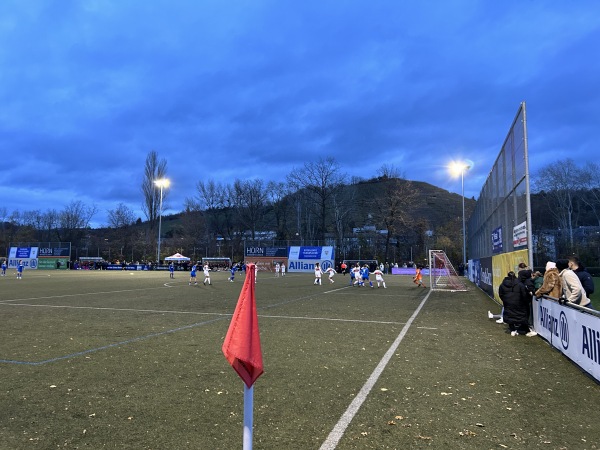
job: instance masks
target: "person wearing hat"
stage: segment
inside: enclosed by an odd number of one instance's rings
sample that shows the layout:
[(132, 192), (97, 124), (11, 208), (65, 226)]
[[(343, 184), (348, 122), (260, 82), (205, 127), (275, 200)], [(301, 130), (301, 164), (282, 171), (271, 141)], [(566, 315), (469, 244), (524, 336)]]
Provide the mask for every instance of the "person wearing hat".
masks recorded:
[(562, 293), (562, 286), (561, 281), (558, 270), (555, 263), (549, 260), (546, 265), (546, 269), (544, 274), (543, 283), (541, 287), (535, 291), (535, 297), (541, 297), (544, 295), (557, 299), (561, 297)]
[(561, 281), (563, 293), (564, 296), (567, 301), (584, 307), (591, 307), (590, 302), (577, 275), (569, 267), (569, 259), (558, 259), (556, 265)]

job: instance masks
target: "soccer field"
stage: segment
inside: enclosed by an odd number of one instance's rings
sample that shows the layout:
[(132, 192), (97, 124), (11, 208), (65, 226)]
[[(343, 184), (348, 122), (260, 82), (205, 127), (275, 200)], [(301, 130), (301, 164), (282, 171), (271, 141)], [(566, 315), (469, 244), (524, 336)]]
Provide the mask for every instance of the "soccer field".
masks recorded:
[[(431, 292), (413, 285), (410, 277), (386, 276), (387, 289), (348, 287), (348, 278), (337, 274), (334, 285), (314, 286), (312, 274), (288, 274), (284, 279), (259, 271), (256, 292), (265, 371), (254, 387), (254, 449), (545, 448), (597, 448), (600, 441), (600, 386), (539, 338), (511, 337), (503, 327), (487, 319), (487, 310), (498, 311), (496, 304), (477, 289), (458, 293)], [(212, 273), (212, 286), (199, 285), (188, 287), (188, 273), (178, 271), (172, 281), (167, 272), (87, 271), (26, 271), (22, 281), (10, 274), (0, 279), (0, 378), (0, 449), (50, 448), (233, 449), (242, 447), (243, 383), (224, 358), (221, 347), (243, 283), (243, 273), (232, 283), (227, 282), (228, 272)]]

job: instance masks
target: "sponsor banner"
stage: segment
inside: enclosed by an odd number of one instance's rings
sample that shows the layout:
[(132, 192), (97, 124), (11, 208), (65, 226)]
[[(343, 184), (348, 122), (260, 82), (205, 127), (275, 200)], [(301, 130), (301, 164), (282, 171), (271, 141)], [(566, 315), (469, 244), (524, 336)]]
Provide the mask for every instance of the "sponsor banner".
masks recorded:
[(319, 263), (323, 271), (327, 270), (330, 267), (335, 267), (333, 260), (329, 260), (301, 259), (289, 259), (287, 265), (287, 272), (314, 272), (315, 263)]
[[(391, 274), (394, 275), (407, 275), (414, 276), (416, 272), (415, 268), (393, 267), (391, 270)], [(424, 267), (421, 271), (421, 275), (425, 276), (429, 275), (429, 269)], [(446, 276), (447, 274), (447, 270), (443, 269), (442, 269), (445, 273)], [(437, 269), (435, 272), (439, 271), (441, 269)]]
[[(58, 269), (62, 270), (66, 270), (69, 258), (50, 258), (44, 257), (46, 258), (38, 258), (38, 269), (43, 270), (48, 270), (52, 269), (54, 270)], [(60, 264), (57, 267), (57, 261)]]
[(254, 262), (257, 266), (259, 271), (267, 271), (274, 272), (276, 263), (279, 263), (285, 265), (287, 269), (287, 257), (283, 258), (274, 258), (271, 257), (267, 258), (255, 258), (248, 262)]
[[(110, 264), (105, 267), (105, 270), (124, 270), (135, 271), (148, 270), (148, 267), (145, 265), (126, 265), (124, 269), (123, 266), (119, 264)], [(160, 269), (165, 270), (169, 269), (168, 268), (168, 267), (161, 267)], [(155, 267), (158, 271), (159, 268)]]
[(513, 271), (516, 275), (518, 272), (518, 264), (522, 262), (527, 264), (528, 258), (528, 250), (519, 250), (513, 252), (492, 256), (493, 276), (493, 290), (495, 299), (500, 302), (500, 299), (498, 293), (499, 286), (507, 275), (509, 271)]
[(533, 300), (534, 324), (535, 331), (555, 348), (561, 352), (598, 381), (600, 381), (600, 318), (560, 304), (552, 300), (540, 299)]
[(333, 246), (290, 246), (289, 256), (290, 260), (334, 260)]
[(480, 258), (479, 263), (479, 274), (475, 276), (477, 276), (479, 280), (479, 286), (486, 294), (492, 298), (494, 298), (493, 279), (492, 257), (486, 257), (484, 258)]
[(246, 247), (245, 250), (245, 256), (248, 257), (262, 257), (266, 256), (266, 247), (264, 246), (255, 246), (253, 247)]
[(515, 249), (527, 246), (527, 225), (526, 221), (525, 221), (518, 225), (513, 228), (513, 248)]
[(267, 247), (265, 250), (265, 255), (266, 257), (270, 257), (287, 258), (288, 256), (288, 248), (286, 247)]
[(52, 247), (54, 248), (46, 247), (39, 247), (38, 254), (39, 257), (70, 257), (70, 247)]
[(21, 261), (25, 269), (37, 269), (38, 265), (38, 247), (11, 247), (9, 253), (8, 263), (8, 267), (16, 269), (18, 265), (19, 261)]
[(500, 226), (492, 231), (492, 237), (491, 235), (492, 243), (492, 250), (494, 254), (503, 252), (502, 226)]

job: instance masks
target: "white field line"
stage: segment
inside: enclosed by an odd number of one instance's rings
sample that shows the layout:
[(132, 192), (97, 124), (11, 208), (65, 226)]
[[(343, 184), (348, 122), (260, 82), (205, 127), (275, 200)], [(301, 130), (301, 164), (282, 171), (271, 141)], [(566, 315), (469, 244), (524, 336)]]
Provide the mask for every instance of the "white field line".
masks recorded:
[[(20, 303), (22, 304), (8, 304), (5, 306), (18, 307), (58, 308), (67, 309), (94, 310), (103, 311), (116, 311), (142, 313), (173, 314), (192, 315), (227, 316), (232, 316), (232, 313), (206, 312), (168, 310), (140, 309), (128, 308), (98, 307), (86, 306), (60, 305), (29, 304)], [(329, 321), (336, 322), (370, 323), (379, 324), (384, 324), (401, 325), (405, 322), (366, 320), (348, 319), (337, 318), (296, 316), (274, 315), (269, 315), (257, 314), (261, 318), (269, 318), (291, 320)]]
[(335, 426), (321, 446), (319, 450), (332, 450), (336, 448), (346, 429), (353, 419), (364, 402), (397, 349), (413, 322), (428, 299), (431, 293), (430, 290), (405, 325), (396, 339), (381, 360), (375, 369)]
[[(100, 295), (118, 293), (131, 292), (135, 292), (148, 290), (165, 289), (165, 287), (154, 287), (150, 288), (142, 288), (119, 290), (114, 291), (94, 292), (86, 293), (66, 294), (50, 296), (23, 298), (12, 299), (4, 300), (0, 300), (0, 304), (9, 303), (9, 302), (26, 301), (63, 298), (84, 296), (93, 295)], [(176, 287), (174, 286), (167, 286), (170, 287)]]

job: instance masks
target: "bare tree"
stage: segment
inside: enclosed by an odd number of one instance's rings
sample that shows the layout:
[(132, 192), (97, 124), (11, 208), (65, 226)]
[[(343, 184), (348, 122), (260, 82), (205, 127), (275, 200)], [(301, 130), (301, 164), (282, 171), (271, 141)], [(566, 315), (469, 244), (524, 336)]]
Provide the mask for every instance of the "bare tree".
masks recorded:
[(108, 210), (108, 221), (109, 227), (115, 228), (119, 228), (126, 227), (133, 224), (136, 220), (134, 211), (129, 207), (123, 203), (119, 203), (117, 207), (113, 210)]
[(586, 192), (581, 197), (582, 201), (587, 205), (592, 212), (599, 226), (600, 226), (600, 165), (594, 162), (588, 162), (586, 166), (582, 170), (582, 182)]
[(289, 237), (289, 234), (287, 229), (288, 211), (288, 203), (284, 200), (289, 196), (290, 192), (285, 183), (281, 182), (274, 182), (272, 181), (268, 183), (266, 191), (267, 192), (268, 200), (273, 211), (278, 239), (285, 239)]
[(57, 234), (61, 242), (75, 242), (81, 238), (85, 229), (89, 227), (89, 224), (94, 215), (98, 212), (97, 205), (87, 206), (81, 201), (72, 200), (59, 214), (59, 228), (57, 228)]
[(256, 230), (260, 223), (265, 211), (268, 196), (264, 185), (263, 180), (259, 179), (242, 181), (237, 178), (234, 183), (233, 189), (235, 197), (235, 205), (238, 217), (243, 227), (250, 230), (252, 239), (256, 239)]
[(583, 188), (582, 178), (583, 178), (582, 170), (576, 166), (575, 162), (570, 158), (565, 160), (551, 163), (541, 169), (536, 178), (534, 184), (535, 188), (539, 191), (544, 191), (546, 200), (548, 201), (548, 210), (552, 216), (556, 219), (560, 227), (568, 232), (569, 246), (573, 248), (573, 229), (576, 223), (577, 192)]
[[(148, 221), (151, 230), (156, 229), (158, 218), (162, 211), (160, 211), (160, 197), (161, 193), (160, 189), (155, 186), (155, 181), (165, 178), (167, 171), (167, 163), (166, 159), (159, 160), (157, 151), (152, 151), (147, 154), (144, 169), (144, 176), (141, 187), (144, 199), (142, 207), (144, 213)], [(163, 190), (163, 210), (164, 208), (164, 201), (168, 195), (168, 190)]]
[(346, 175), (340, 172), (340, 167), (333, 157), (324, 158), (319, 158), (317, 162), (312, 161), (305, 163), (303, 168), (299, 169), (294, 169), (287, 177), (289, 183), (296, 189), (301, 191), (310, 199), (305, 204), (315, 215), (317, 219), (317, 239), (324, 239), (327, 230), (328, 214), (332, 207), (332, 199), (336, 193), (346, 182)]

